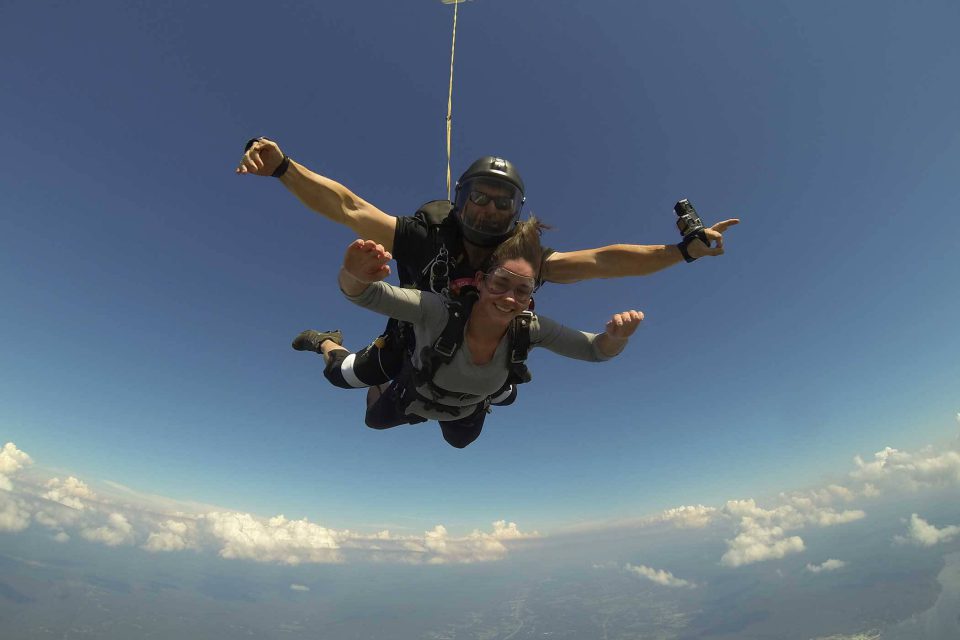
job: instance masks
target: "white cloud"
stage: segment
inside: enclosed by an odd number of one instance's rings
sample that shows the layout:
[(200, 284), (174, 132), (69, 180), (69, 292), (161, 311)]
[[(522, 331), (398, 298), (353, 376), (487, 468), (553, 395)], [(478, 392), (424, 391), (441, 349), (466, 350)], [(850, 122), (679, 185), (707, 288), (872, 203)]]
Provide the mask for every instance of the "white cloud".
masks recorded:
[(83, 481), (71, 476), (62, 481), (56, 477), (49, 480), (46, 484), (48, 491), (41, 496), (44, 498), (77, 510), (83, 510), (85, 506), (84, 500), (91, 500), (96, 498), (95, 494)]
[(871, 498), (878, 497), (880, 494), (880, 490), (875, 487), (872, 483), (864, 483), (862, 490), (862, 494), (864, 497)]
[(815, 507), (826, 507), (831, 505), (838, 501), (850, 502), (856, 498), (856, 492), (847, 487), (836, 484), (830, 484), (825, 487), (804, 492), (793, 492), (780, 495), (785, 501), (801, 509), (811, 509)]
[[(290, 520), (282, 515), (261, 519), (250, 514), (224, 511), (137, 493), (124, 487), (104, 488), (107, 498), (98, 497), (83, 480), (70, 476), (41, 483), (17, 482), (17, 493), (0, 491), (0, 531), (21, 531), (34, 522), (51, 530), (54, 538), (65, 542), (73, 535), (111, 546), (136, 543), (149, 552), (175, 552), (189, 549), (217, 551), (222, 557), (283, 564), (347, 562), (352, 560), (436, 564), (488, 562), (501, 560), (525, 540), (541, 537), (538, 532), (523, 532), (514, 521), (496, 520), (489, 529), (454, 535), (441, 523), (418, 535), (396, 535), (388, 531), (369, 533), (332, 529), (306, 519)], [(759, 506), (754, 499), (732, 500), (719, 508), (696, 504), (667, 509), (658, 515), (630, 522), (631, 527), (665, 523), (675, 527), (699, 529), (715, 523), (732, 526), (720, 564), (731, 567), (780, 558), (804, 551), (804, 540), (794, 532), (807, 527), (837, 526), (865, 518), (866, 512), (849, 503), (902, 486), (915, 489), (960, 484), (960, 453), (954, 450), (936, 451), (928, 448), (912, 454), (887, 447), (867, 463), (859, 458), (846, 486), (834, 483), (816, 489), (782, 494), (773, 505)], [(904, 542), (930, 546), (960, 536), (960, 526), (939, 529), (914, 515), (907, 536), (898, 537)], [(0, 481), (10, 484), (9, 477), (34, 461), (9, 442), (0, 451)], [(632, 568), (630, 572), (670, 587), (682, 582), (668, 573), (641, 566)], [(830, 571), (829, 561), (808, 570)]]
[(135, 537), (133, 527), (126, 517), (122, 513), (114, 512), (109, 514), (106, 525), (96, 528), (90, 527), (82, 529), (80, 533), (83, 538), (93, 542), (99, 542), (109, 546), (118, 546), (126, 544), (133, 544)]
[(302, 563), (336, 563), (346, 561), (346, 551), (368, 560), (380, 561), (385, 560), (409, 563), (444, 564), (487, 562), (503, 559), (508, 552), (507, 544), (517, 540), (539, 537), (537, 532), (527, 533), (520, 531), (515, 523), (502, 520), (492, 522), (492, 532), (474, 531), (465, 536), (452, 536), (444, 525), (437, 525), (420, 536), (393, 536), (388, 530), (371, 535), (362, 535), (348, 530), (336, 531), (305, 520), (291, 521), (281, 515), (264, 521), (249, 514), (213, 512), (203, 517), (200, 524), (218, 543), (221, 557), (296, 565)]
[(797, 553), (804, 550), (804, 542), (799, 536), (786, 537), (783, 529), (778, 526), (761, 525), (752, 516), (744, 516), (741, 521), (739, 534), (728, 542), (728, 550), (721, 558), (721, 564), (732, 567), (736, 567), (770, 559), (778, 559), (792, 553)]
[(297, 584), (291, 584), (290, 587), (291, 590), (301, 592), (307, 592), (311, 590), (308, 586)]
[(801, 494), (781, 495), (788, 502), (772, 509), (764, 509), (758, 506), (754, 499), (728, 501), (721, 511), (728, 516), (745, 518), (749, 517), (756, 521), (789, 529), (797, 529), (809, 525), (824, 527), (847, 523), (863, 518), (866, 514), (861, 510), (847, 510), (838, 512), (831, 508), (818, 506), (818, 500)]
[(223, 557), (295, 565), (303, 562), (326, 563), (342, 561), (337, 532), (304, 519), (292, 521), (280, 515), (264, 521), (244, 513), (210, 512), (203, 517), (207, 529), (222, 545), (218, 553)]
[[(492, 523), (493, 528), (493, 532), (490, 536), (499, 540), (515, 540), (520, 539), (535, 538), (540, 536), (539, 532), (526, 533), (520, 532), (515, 522), (508, 523), (504, 520), (500, 520)], [(474, 532), (480, 534), (479, 530)]]
[(476, 530), (465, 536), (452, 536), (444, 525), (437, 525), (420, 536), (392, 536), (386, 531), (370, 538), (351, 534), (342, 541), (342, 548), (359, 552), (369, 560), (410, 563), (443, 564), (486, 562), (501, 560), (508, 554), (510, 544), (520, 540), (541, 537), (538, 532), (527, 533), (520, 531), (516, 524), (501, 520), (492, 523), (492, 532)]
[(841, 499), (848, 502), (853, 500), (856, 496), (854, 492), (848, 488), (837, 484), (831, 484), (824, 490), (827, 492), (833, 497)]
[(846, 510), (839, 512), (830, 507), (820, 506), (836, 499), (846, 499), (844, 488), (837, 485), (832, 485), (818, 492), (780, 494), (785, 503), (771, 509), (760, 508), (753, 499), (728, 501), (721, 511), (726, 516), (739, 519), (739, 531), (733, 539), (727, 541), (729, 550), (721, 557), (721, 565), (735, 567), (762, 561), (781, 558), (804, 550), (803, 540), (798, 536), (787, 536), (785, 532), (803, 528), (807, 526), (826, 527), (849, 523), (863, 518), (867, 515), (861, 510)]
[(151, 532), (142, 548), (152, 552), (162, 552), (179, 551), (191, 548), (198, 548), (195, 539), (195, 526), (186, 522), (175, 520), (168, 520), (158, 525), (158, 530)]
[[(158, 496), (146, 495), (144, 500), (135, 500), (143, 494), (122, 487), (113, 487), (124, 495), (123, 506), (107, 506), (112, 502), (99, 497), (80, 479), (70, 476), (64, 479), (54, 477), (40, 484), (21, 488), (22, 496), (0, 491), (0, 531), (22, 531), (33, 521), (51, 530), (53, 539), (60, 542), (70, 541), (72, 532), (86, 540), (111, 546), (130, 545), (142, 540), (141, 549), (151, 552), (215, 549), (222, 557), (285, 564), (344, 562), (344, 551), (361, 560), (437, 564), (483, 562), (503, 559), (508, 554), (508, 545), (527, 539), (539, 537), (539, 532), (522, 532), (515, 522), (496, 520), (489, 531), (476, 530), (464, 536), (452, 536), (442, 524), (418, 536), (396, 536), (387, 531), (367, 534), (331, 529), (305, 519), (291, 521), (282, 515), (265, 519), (244, 513), (211, 511), (196, 516), (196, 503), (183, 504)], [(33, 461), (10, 442), (2, 451), (3, 469), (11, 474)]]
[(30, 525), (31, 515), (23, 501), (4, 490), (0, 492), (0, 532), (17, 532), (25, 529)]
[(636, 566), (628, 563), (624, 566), (624, 570), (635, 575), (645, 578), (660, 585), (674, 588), (685, 587), (696, 587), (692, 582), (674, 577), (673, 574), (664, 570), (657, 570), (644, 565), (640, 565)]
[(526, 533), (521, 532), (515, 523), (501, 520), (492, 523), (493, 530), (490, 534), (476, 529), (465, 537), (451, 537), (444, 526), (438, 525), (432, 530), (425, 533), (422, 543), (426, 552), (425, 557), (426, 562), (433, 564), (486, 562), (500, 560), (508, 554), (508, 548), (503, 542), (540, 537), (538, 532)]
[(8, 476), (13, 474), (25, 466), (32, 464), (32, 460), (29, 455), (17, 448), (15, 444), (11, 442), (6, 442), (0, 452), (0, 474)]
[(423, 559), (430, 564), (463, 563), (490, 561), (502, 559), (507, 554), (507, 548), (495, 534), (487, 534), (479, 531), (475, 531), (465, 537), (457, 538), (450, 536), (446, 528), (442, 525), (437, 525), (433, 530), (425, 532), (422, 540), (410, 540), (408, 549), (423, 554)]
[(914, 513), (912, 515), (909, 524), (907, 536), (895, 536), (895, 541), (899, 543), (908, 543), (920, 546), (933, 546), (943, 542), (947, 542), (960, 535), (960, 526), (954, 525), (938, 528), (932, 525)]
[(71, 537), (66, 533), (66, 529), (78, 529), (86, 525), (89, 526), (96, 523), (99, 514), (91, 510), (79, 510), (55, 502), (45, 501), (39, 505), (34, 505), (33, 521), (55, 532), (53, 538), (59, 542), (64, 542)]
[(806, 570), (813, 573), (817, 573), (833, 571), (845, 567), (847, 563), (843, 561), (835, 559), (829, 559), (819, 565), (816, 565), (808, 563), (806, 566)]
[(889, 446), (881, 451), (875, 453), (873, 461), (865, 462), (859, 455), (853, 459), (858, 468), (849, 475), (853, 478), (871, 484), (876, 491), (899, 489), (916, 490), (935, 487), (948, 487), (960, 484), (960, 453), (953, 450), (938, 452), (929, 447), (923, 449), (915, 453), (900, 451)]
[(48, 504), (34, 513), (34, 520), (39, 524), (50, 529), (57, 530), (61, 530), (67, 527), (73, 527), (78, 526), (83, 520), (83, 514), (75, 509), (63, 506), (59, 504)]
[(661, 515), (656, 518), (657, 520), (671, 523), (680, 528), (702, 528), (708, 525), (717, 512), (717, 508), (699, 505), (682, 506), (665, 510)]
[(808, 518), (812, 523), (822, 527), (832, 526), (840, 524), (844, 524), (862, 519), (867, 515), (863, 510), (847, 510), (838, 513), (831, 510), (820, 510), (808, 514)]
[[(728, 501), (721, 511), (726, 515), (739, 519), (738, 532), (734, 538), (727, 540), (728, 549), (721, 557), (721, 565), (732, 567), (736, 567), (763, 561), (782, 558), (788, 554), (800, 552), (804, 549), (803, 540), (797, 536), (786, 537), (785, 529), (801, 528), (805, 523), (805, 519), (796, 506), (788, 504), (772, 510), (760, 508), (753, 499)], [(798, 503), (802, 509), (817, 510), (810, 501)]]
[(9, 477), (17, 473), (20, 469), (33, 463), (29, 455), (18, 449), (13, 442), (7, 442), (0, 451), (0, 490), (13, 491), (13, 486)]

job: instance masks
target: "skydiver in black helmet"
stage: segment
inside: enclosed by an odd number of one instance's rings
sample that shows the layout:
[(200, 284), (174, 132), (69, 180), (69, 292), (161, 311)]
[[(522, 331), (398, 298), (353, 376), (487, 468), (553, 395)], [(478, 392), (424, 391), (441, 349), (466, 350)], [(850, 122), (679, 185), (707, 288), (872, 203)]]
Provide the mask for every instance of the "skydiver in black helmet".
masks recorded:
[[(524, 184), (514, 164), (502, 158), (485, 156), (472, 163), (457, 181), (454, 202), (442, 200), (426, 203), (412, 216), (394, 217), (361, 198), (344, 185), (313, 172), (284, 154), (275, 141), (261, 137), (249, 141), (235, 173), (275, 177), (308, 208), (352, 230), (357, 237), (378, 243), (395, 258), (401, 285), (453, 296), (461, 284), (470, 282), (498, 245), (513, 233), (525, 200)], [(642, 245), (620, 244), (569, 252), (545, 250), (539, 282), (571, 283), (590, 279), (648, 275), (682, 262), (724, 254), (723, 233), (740, 220), (729, 218), (703, 230), (710, 244), (690, 235), (677, 245)], [(391, 321), (384, 334), (348, 362), (344, 377), (356, 388), (369, 387), (368, 406), (378, 398), (378, 386), (390, 381), (399, 373), (406, 349), (413, 348), (404, 325)], [(341, 332), (305, 330), (293, 340), (294, 349), (322, 353), (323, 342), (343, 343)], [(494, 405), (511, 404), (516, 395), (516, 388), (506, 388), (492, 399)]]

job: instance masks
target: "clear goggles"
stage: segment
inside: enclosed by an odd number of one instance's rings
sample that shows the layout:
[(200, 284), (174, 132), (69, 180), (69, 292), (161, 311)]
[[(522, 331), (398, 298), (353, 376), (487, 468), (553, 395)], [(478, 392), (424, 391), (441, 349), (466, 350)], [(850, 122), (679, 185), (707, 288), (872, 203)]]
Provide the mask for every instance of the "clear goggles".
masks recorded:
[(510, 292), (516, 301), (522, 303), (530, 300), (536, 288), (536, 282), (534, 278), (517, 274), (501, 266), (495, 268), (484, 274), (483, 279), (487, 289), (491, 294), (500, 295)]

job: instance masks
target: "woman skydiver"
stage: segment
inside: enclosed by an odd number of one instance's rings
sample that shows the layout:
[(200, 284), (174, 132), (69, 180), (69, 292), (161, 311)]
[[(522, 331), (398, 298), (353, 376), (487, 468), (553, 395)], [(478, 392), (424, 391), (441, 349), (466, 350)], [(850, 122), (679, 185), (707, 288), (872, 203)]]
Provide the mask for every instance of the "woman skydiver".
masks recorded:
[[(467, 306), (450, 305), (438, 294), (393, 286), (382, 281), (390, 274), (391, 254), (373, 240), (356, 240), (348, 247), (338, 279), (341, 290), (355, 304), (413, 325), (417, 345), (429, 345), (409, 355), (405, 375), (401, 375), (368, 407), (365, 424), (378, 430), (436, 419), (440, 424), (445, 441), (461, 449), (479, 437), (489, 404), (509, 404), (510, 381), (517, 359), (511, 355), (511, 329), (520, 315), (528, 319), (529, 347), (541, 346), (566, 357), (588, 361), (604, 361), (619, 354), (644, 317), (641, 312), (632, 310), (614, 314), (601, 335), (572, 330), (546, 317), (527, 312), (538, 276), (534, 265), (541, 265), (540, 231), (544, 226), (533, 217), (518, 224), (515, 233), (498, 247), (490, 259), (488, 269), (475, 273), (473, 298)], [(317, 346), (326, 361), (325, 375), (335, 386), (354, 388), (350, 381), (353, 354), (343, 347), (340, 331), (322, 333), (310, 330), (301, 335)], [(464, 313), (465, 326), (452, 320)], [(432, 354), (438, 350), (444, 357), (438, 361)], [(448, 341), (451, 326), (457, 335)]]

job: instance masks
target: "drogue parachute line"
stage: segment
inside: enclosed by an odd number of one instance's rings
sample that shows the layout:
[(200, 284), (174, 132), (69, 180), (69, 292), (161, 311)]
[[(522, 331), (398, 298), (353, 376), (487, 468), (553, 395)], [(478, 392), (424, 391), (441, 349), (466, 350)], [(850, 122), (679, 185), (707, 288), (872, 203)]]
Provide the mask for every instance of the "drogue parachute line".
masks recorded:
[(467, 0), (440, 0), (444, 4), (454, 4), (454, 9), (451, 51), (447, 113), (445, 122), (446, 128), (446, 157), (447, 155), (446, 173), (447, 200), (451, 200), (451, 171), (450, 167), (451, 161), (452, 112), (452, 98), (453, 84), (454, 62), (458, 9), (458, 5)]

